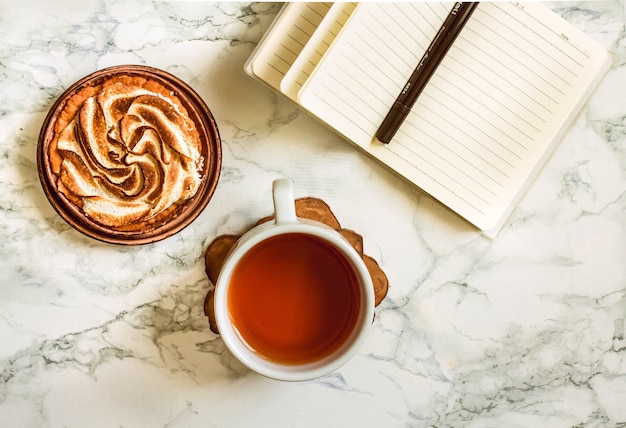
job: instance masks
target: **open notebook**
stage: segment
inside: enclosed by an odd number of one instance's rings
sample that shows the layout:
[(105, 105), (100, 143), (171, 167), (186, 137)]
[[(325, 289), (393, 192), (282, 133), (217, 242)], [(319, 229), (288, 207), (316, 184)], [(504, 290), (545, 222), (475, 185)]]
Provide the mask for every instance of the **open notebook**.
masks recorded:
[(475, 11), (416, 103), (408, 117), (389, 144), (382, 144), (374, 138), (376, 131), (450, 10), (452, 3), (290, 3), (284, 7), (245, 65), (247, 72), (283, 94), (366, 152), (449, 207), (491, 237), (496, 235), (536, 174), (611, 64), (612, 56), (605, 48), (539, 3), (481, 3)]

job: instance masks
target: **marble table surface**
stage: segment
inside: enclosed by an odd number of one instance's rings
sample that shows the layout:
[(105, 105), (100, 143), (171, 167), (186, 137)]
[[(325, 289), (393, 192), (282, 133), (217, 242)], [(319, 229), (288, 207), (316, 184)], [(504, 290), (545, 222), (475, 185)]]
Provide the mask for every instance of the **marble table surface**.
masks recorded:
[[(10, 427), (385, 427), (406, 426), (537, 427), (626, 426), (626, 63), (625, 6), (623, 0), (547, 3), (558, 13), (616, 54), (615, 64), (497, 238), (490, 241), (450, 211), (359, 152), (289, 103), (245, 75), (241, 67), (279, 9), (279, 4), (103, 0), (95, 1), (61, 0), (53, 2), (1, 0), (0, 11), (0, 425)], [(72, 83), (95, 70), (118, 64), (144, 64), (167, 70), (193, 86), (214, 113), (223, 139), (223, 170), (216, 192), (208, 207), (189, 227), (172, 237), (150, 245), (126, 247), (102, 243), (78, 233), (58, 216), (45, 197), (38, 179), (35, 154), (40, 126), (53, 101)], [(203, 258), (207, 245), (219, 234), (241, 232), (271, 211), (271, 181), (282, 176), (294, 179), (296, 196), (316, 196), (328, 201), (342, 225), (363, 234), (366, 253), (378, 260), (392, 285), (361, 351), (337, 372), (314, 381), (295, 383), (274, 381), (248, 371), (227, 352), (221, 338), (210, 331), (201, 304), (211, 284), (205, 274)]]

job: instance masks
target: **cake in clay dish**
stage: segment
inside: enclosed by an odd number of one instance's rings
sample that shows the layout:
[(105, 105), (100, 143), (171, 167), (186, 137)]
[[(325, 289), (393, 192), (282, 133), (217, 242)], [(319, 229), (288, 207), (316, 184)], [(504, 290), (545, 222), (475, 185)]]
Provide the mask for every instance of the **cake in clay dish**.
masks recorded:
[(57, 212), (70, 224), (84, 234), (103, 241), (121, 244), (143, 244), (163, 239), (181, 230), (197, 217), (208, 203), (216, 187), (221, 165), (221, 145), (216, 124), (211, 113), (202, 100), (189, 86), (169, 73), (144, 66), (118, 66), (97, 72), (77, 82), (58, 99), (46, 118), (39, 138), (38, 157), (39, 174), (46, 195)]

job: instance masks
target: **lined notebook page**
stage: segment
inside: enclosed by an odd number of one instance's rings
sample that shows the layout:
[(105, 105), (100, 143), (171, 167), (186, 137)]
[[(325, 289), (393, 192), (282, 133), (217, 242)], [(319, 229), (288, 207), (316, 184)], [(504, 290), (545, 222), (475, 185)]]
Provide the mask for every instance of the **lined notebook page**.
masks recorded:
[(481, 3), (422, 94), (398, 133), (387, 146), (372, 140), (378, 127), (450, 9), (451, 4), (425, 3), (376, 4), (363, 2), (358, 8), (301, 93), (300, 103), (319, 118), (483, 230), (495, 227), (510, 209), (528, 180), (581, 105), (591, 84), (609, 65), (607, 51), (543, 6), (533, 3)]
[(283, 93), (296, 101), (300, 90), (337, 36), (356, 7), (357, 3), (334, 3), (327, 13), (294, 62), (282, 81), (280, 86)]
[(267, 34), (267, 39), (262, 41), (260, 46), (246, 66), (249, 73), (262, 79), (276, 90), (280, 90), (280, 84), (286, 74), (294, 63), (330, 8), (332, 3), (296, 3), (286, 5), (275, 25)]

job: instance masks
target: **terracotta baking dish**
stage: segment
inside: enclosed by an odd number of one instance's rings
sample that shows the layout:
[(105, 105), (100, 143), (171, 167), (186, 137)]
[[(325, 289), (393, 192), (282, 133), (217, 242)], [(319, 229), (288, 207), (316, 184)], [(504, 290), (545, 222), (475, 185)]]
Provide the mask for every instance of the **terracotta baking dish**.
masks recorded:
[[(38, 172), (43, 189), (52, 206), (64, 220), (76, 229), (86, 235), (104, 242), (125, 245), (135, 245), (151, 243), (164, 239), (182, 230), (198, 217), (210, 200), (218, 183), (221, 167), (221, 141), (216, 123), (209, 109), (197, 93), (183, 81), (164, 71), (146, 66), (132, 65), (124, 65), (103, 69), (87, 76), (75, 83), (63, 93), (53, 105), (44, 121), (39, 137), (37, 153)], [(157, 82), (176, 96), (187, 111), (188, 116), (194, 123), (200, 138), (200, 151), (203, 161), (199, 168), (200, 184), (193, 196), (176, 205), (176, 209), (142, 222), (126, 227), (113, 227), (104, 225), (92, 219), (57, 188), (58, 177), (52, 170), (49, 154), (50, 144), (55, 135), (55, 125), (59, 119), (59, 115), (71, 97), (90, 85), (96, 87), (104, 81), (118, 75), (123, 76), (138, 76)]]

